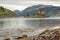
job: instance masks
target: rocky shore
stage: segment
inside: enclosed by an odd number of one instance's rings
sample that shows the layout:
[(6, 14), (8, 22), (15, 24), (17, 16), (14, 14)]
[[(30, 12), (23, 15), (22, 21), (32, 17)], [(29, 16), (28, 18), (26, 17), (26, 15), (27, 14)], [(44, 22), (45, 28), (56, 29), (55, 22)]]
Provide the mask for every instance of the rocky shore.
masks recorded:
[[(60, 40), (60, 28), (58, 29), (50, 30), (46, 30), (40, 34), (31, 36), (23, 35), (23, 36), (12, 38), (15, 40)], [(6, 40), (11, 40), (11, 39), (7, 37), (8, 38), (3, 39)]]

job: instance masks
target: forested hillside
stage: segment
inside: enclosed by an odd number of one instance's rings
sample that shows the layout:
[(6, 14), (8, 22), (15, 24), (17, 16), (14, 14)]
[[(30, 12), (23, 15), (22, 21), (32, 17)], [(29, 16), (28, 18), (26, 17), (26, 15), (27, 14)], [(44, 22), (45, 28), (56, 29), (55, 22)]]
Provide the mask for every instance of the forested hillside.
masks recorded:
[(16, 17), (17, 15), (17, 14), (10, 10), (0, 6), (0, 18), (9, 17)]

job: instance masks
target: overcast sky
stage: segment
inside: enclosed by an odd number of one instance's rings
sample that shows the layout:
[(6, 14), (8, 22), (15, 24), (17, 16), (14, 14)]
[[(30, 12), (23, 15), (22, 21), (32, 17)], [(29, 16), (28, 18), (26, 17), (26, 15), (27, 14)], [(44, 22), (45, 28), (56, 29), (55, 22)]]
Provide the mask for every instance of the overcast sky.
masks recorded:
[(0, 5), (1, 5), (9, 9), (13, 10), (17, 9), (21, 11), (30, 6), (35, 5), (42, 4), (49, 5), (60, 6), (60, 1), (58, 0), (0, 0)]

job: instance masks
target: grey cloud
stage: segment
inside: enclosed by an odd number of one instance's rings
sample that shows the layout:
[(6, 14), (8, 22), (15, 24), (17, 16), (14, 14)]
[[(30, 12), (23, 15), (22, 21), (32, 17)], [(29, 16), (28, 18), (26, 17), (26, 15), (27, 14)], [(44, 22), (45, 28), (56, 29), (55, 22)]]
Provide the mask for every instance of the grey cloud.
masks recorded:
[[(5, 4), (10, 4), (21, 5), (30, 5), (34, 3), (31, 1), (37, 1), (35, 2), (40, 1), (40, 2), (43, 1), (49, 1), (53, 2), (51, 1), (56, 2), (56, 1), (59, 2), (60, 0), (0, 0), (0, 3)], [(31, 2), (33, 3), (30, 3)]]

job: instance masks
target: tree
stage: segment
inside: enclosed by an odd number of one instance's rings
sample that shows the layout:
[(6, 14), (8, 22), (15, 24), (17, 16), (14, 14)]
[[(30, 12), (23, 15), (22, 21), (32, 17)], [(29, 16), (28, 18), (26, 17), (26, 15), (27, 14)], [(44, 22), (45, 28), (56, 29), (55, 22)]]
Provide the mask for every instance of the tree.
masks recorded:
[(29, 14), (26, 15), (29, 16)]

